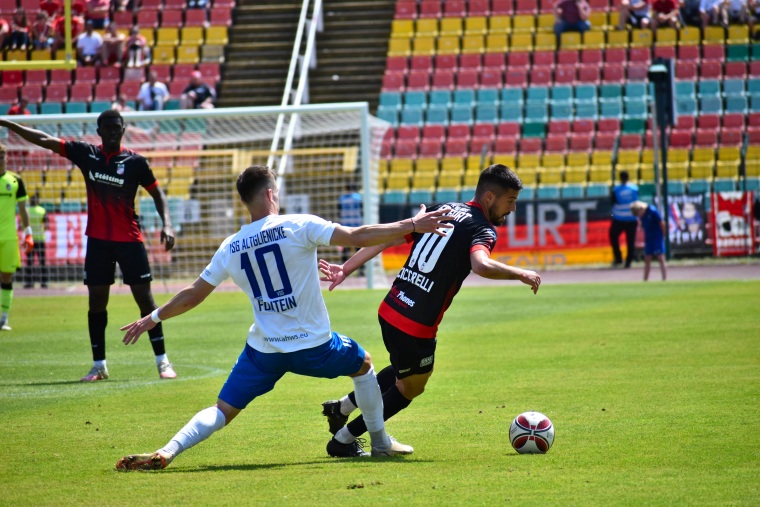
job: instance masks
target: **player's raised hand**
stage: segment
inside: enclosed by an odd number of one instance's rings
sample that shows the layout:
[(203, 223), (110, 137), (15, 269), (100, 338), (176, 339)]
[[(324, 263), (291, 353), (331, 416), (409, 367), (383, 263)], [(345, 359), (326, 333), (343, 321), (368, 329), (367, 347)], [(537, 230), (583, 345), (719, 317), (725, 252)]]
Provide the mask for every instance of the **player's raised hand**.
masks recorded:
[(523, 270), (519, 278), (521, 282), (525, 284), (530, 286), (535, 295), (539, 289), (541, 282), (541, 278), (539, 274), (533, 271), (529, 270)]
[(324, 275), (320, 277), (320, 281), (331, 282), (328, 290), (331, 291), (346, 279), (346, 276), (343, 265), (332, 264), (320, 258), (319, 263), (319, 269)]
[(454, 228), (452, 224), (446, 223), (454, 218), (446, 215), (450, 210), (447, 206), (431, 212), (426, 212), (425, 204), (421, 204), (419, 212), (411, 219), (414, 227), (414, 232), (421, 233), (434, 233), (440, 236), (446, 236), (446, 229)]
[(121, 331), (126, 331), (123, 341), (125, 345), (133, 344), (137, 342), (141, 334), (148, 331), (157, 325), (151, 318), (150, 314), (138, 320), (120, 328)]

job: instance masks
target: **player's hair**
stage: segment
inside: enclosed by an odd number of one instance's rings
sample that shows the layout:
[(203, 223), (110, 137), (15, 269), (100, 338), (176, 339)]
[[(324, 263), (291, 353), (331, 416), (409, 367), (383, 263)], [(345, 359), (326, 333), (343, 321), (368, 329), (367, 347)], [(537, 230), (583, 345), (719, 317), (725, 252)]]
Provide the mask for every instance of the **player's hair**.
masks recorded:
[(633, 213), (637, 213), (645, 211), (648, 207), (647, 203), (646, 203), (642, 201), (639, 200), (632, 202), (630, 206)]
[(100, 129), (103, 120), (110, 118), (118, 118), (121, 122), (123, 126), (124, 123), (123, 118), (118, 110), (109, 109), (102, 112), (99, 116), (97, 120), (97, 125)]
[(273, 171), (269, 167), (261, 165), (252, 165), (241, 172), (238, 176), (236, 182), (236, 187), (242, 201), (248, 203), (263, 189), (272, 189), (276, 187), (276, 177)]
[(523, 185), (519, 177), (507, 167), (501, 164), (493, 164), (482, 171), (479, 178), (475, 193), (476, 196), (482, 196), (486, 191), (490, 191), (499, 196), (509, 189), (518, 191), (523, 189)]
[(623, 183), (626, 183), (629, 179), (629, 175), (628, 171), (624, 170), (622, 170), (619, 174), (620, 181)]

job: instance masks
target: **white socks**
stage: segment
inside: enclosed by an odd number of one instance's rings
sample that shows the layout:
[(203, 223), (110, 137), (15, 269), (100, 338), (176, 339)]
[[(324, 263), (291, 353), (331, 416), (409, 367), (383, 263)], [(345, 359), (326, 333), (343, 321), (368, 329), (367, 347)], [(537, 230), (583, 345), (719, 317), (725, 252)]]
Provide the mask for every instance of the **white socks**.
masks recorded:
[[(373, 443), (373, 447), (387, 447), (390, 443), (384, 429), (383, 408), (382, 394), (375, 375), (374, 368), (371, 368), (366, 374), (352, 378), (354, 385), (354, 392), (357, 404), (362, 413), (364, 421)], [(342, 438), (346, 438), (346, 433), (350, 434), (345, 426), (335, 435), (339, 442), (338, 433)], [(356, 438), (352, 436), (350, 442)]]
[(157, 365), (161, 363), (163, 361), (167, 361), (168, 359), (167, 355), (166, 354), (163, 354), (155, 356), (156, 362)]
[(214, 406), (205, 409), (197, 413), (171, 440), (165, 447), (159, 450), (171, 455), (173, 457), (208, 438), (215, 432), (223, 428), (226, 423), (225, 416), (218, 407)]
[(343, 415), (348, 416), (355, 410), (357, 409), (357, 406), (353, 403), (348, 395), (346, 395), (340, 399), (340, 411)]

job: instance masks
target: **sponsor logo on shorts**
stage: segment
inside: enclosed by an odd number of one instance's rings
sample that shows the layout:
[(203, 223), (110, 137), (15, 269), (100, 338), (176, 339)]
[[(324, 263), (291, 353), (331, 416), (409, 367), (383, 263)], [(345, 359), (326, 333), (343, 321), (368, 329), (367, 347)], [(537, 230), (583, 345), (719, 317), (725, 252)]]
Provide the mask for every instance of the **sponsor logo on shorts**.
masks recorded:
[(433, 363), (434, 356), (432, 355), (422, 359), (420, 363), (420, 367), (424, 367), (429, 365)]
[(410, 371), (411, 369), (412, 368), (409, 368), (405, 369), (399, 370), (399, 374), (402, 374)]
[(147, 273), (140, 276), (141, 280), (143, 278), (147, 278), (151, 276), (151, 274), (149, 273)]

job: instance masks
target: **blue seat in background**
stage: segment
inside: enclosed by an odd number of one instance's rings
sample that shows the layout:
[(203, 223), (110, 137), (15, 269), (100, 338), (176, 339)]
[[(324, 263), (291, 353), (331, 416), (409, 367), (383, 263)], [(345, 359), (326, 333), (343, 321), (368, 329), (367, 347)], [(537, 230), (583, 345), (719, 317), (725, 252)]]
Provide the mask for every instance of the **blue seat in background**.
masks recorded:
[(451, 92), (448, 90), (432, 90), (429, 95), (428, 106), (437, 105), (443, 105), (449, 107), (452, 101)]
[(439, 105), (430, 105), (426, 113), (426, 124), (440, 124), (447, 125), (449, 121), (449, 107), (444, 105)]
[(402, 97), (401, 93), (397, 92), (382, 92), (379, 97), (379, 106), (386, 107), (393, 107), (400, 108), (402, 105)]
[(423, 108), (427, 107), (427, 96), (426, 92), (422, 91), (407, 91), (404, 95), (403, 99), (404, 103), (404, 108), (408, 107), (412, 107)]

